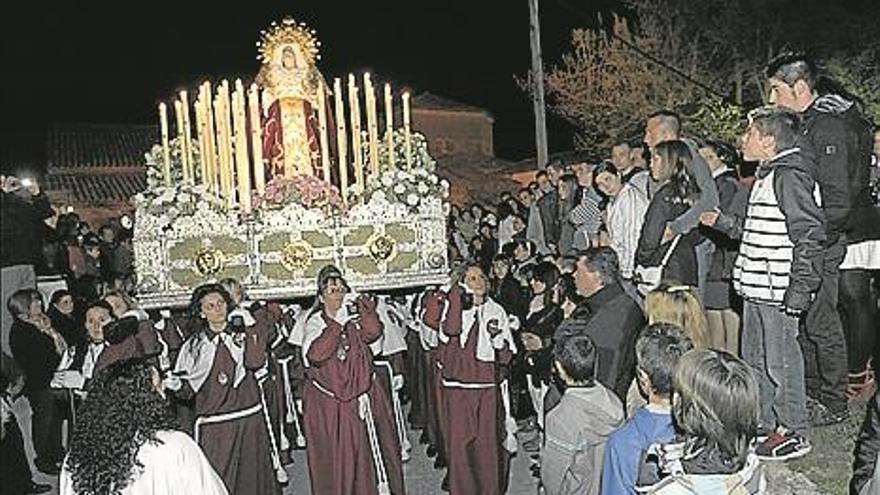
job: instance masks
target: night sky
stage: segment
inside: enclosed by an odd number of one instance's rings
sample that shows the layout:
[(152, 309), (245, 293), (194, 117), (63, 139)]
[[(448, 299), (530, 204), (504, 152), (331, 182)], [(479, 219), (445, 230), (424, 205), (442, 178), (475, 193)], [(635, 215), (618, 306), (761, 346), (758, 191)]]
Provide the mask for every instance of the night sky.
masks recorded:
[[(177, 2), (113, 1), (18, 2), (2, 16), (4, 75), (2, 134), (5, 158), (42, 163), (46, 125), (53, 122), (156, 123), (155, 104), (186, 85), (228, 74), (254, 75), (259, 68), (255, 46), (260, 30), (287, 14), (315, 29), (323, 45), (320, 69), (326, 78), (369, 70), (379, 82), (388, 79), (419, 91), (428, 91), (487, 109), (495, 116), (496, 155), (514, 160), (534, 154), (533, 122), (530, 99), (516, 85), (512, 76), (526, 74), (530, 66), (527, 0), (379, 1), (331, 1), (195, 2), (181, 0)], [(543, 48), (546, 62), (555, 61), (568, 46), (571, 28), (584, 25), (600, 5), (614, 5), (614, 1), (568, 0), (588, 17), (577, 18), (555, 0), (541, 1)], [(568, 149), (572, 140), (565, 124), (551, 118), (550, 133), (551, 150)]]

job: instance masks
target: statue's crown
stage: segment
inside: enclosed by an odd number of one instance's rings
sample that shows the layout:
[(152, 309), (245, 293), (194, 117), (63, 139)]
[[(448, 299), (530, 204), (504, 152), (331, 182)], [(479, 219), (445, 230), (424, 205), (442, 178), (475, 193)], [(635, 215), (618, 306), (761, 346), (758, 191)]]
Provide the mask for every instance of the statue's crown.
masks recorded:
[(279, 23), (273, 21), (268, 29), (261, 31), (261, 39), (257, 42), (258, 52), (258, 59), (264, 64), (270, 63), (276, 55), (276, 50), (286, 45), (295, 44), (299, 46), (302, 54), (308, 58), (309, 65), (315, 65), (316, 60), (320, 60), (320, 42), (316, 37), (316, 31), (311, 29), (303, 22), (297, 23), (292, 17), (286, 17)]

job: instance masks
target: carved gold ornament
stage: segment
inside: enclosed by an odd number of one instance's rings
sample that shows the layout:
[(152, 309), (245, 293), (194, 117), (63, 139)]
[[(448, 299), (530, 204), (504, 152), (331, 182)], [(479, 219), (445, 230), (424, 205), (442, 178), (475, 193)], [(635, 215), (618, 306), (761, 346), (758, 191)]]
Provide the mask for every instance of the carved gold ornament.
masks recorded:
[(213, 276), (222, 270), (226, 261), (224, 253), (218, 249), (211, 247), (205, 247), (197, 252), (194, 258), (194, 265), (197, 272), (203, 276)]
[(385, 234), (375, 234), (367, 242), (367, 248), (370, 255), (376, 262), (385, 261), (395, 256), (397, 251), (397, 241), (393, 238)]
[(303, 271), (309, 265), (313, 258), (311, 246), (305, 241), (301, 240), (292, 240), (284, 245), (281, 251), (281, 263), (283, 267), (289, 271), (294, 272)]

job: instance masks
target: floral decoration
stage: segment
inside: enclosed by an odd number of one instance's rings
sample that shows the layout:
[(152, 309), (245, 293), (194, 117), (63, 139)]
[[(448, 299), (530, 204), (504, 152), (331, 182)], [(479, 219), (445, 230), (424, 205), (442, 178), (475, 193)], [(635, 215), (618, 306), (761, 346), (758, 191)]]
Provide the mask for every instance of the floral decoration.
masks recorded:
[(344, 205), (339, 191), (337, 187), (325, 181), (310, 175), (293, 175), (292, 177), (280, 176), (273, 177), (266, 185), (264, 194), (260, 195), (254, 190), (253, 197), (253, 205), (255, 209), (281, 207), (290, 203), (297, 203), (308, 209), (321, 209), (333, 211), (344, 211)]
[[(158, 144), (153, 146), (145, 156), (147, 167), (147, 188), (133, 197), (140, 214), (146, 214), (155, 217), (161, 230), (169, 228), (177, 218), (184, 216), (193, 216), (202, 211), (223, 212), (223, 201), (209, 192), (204, 184), (195, 185), (183, 183), (180, 161), (181, 154), (179, 140), (176, 138), (169, 143), (172, 175), (171, 186), (165, 186), (162, 170), (162, 147)], [(196, 182), (199, 183), (200, 157), (197, 143), (193, 143), (193, 169), (196, 175)]]
[(380, 164), (378, 177), (369, 177), (364, 197), (368, 199), (383, 199), (389, 202), (404, 204), (411, 210), (415, 211), (426, 198), (447, 198), (449, 194), (449, 184), (445, 179), (441, 179), (435, 174), (436, 162), (429, 154), (426, 137), (419, 133), (411, 133), (411, 163), (407, 165), (406, 157), (405, 136), (402, 131), (395, 130), (393, 135), (394, 153), (395, 159), (392, 167), (387, 150), (387, 140), (383, 139), (379, 148)]

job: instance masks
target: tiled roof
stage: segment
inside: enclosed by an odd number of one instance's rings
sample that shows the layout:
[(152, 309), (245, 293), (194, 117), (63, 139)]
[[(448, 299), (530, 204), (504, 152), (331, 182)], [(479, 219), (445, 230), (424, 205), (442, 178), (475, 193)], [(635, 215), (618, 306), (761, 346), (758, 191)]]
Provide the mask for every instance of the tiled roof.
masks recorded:
[(95, 206), (117, 205), (128, 201), (130, 197), (146, 188), (146, 174), (144, 154), (158, 141), (158, 127), (141, 125), (73, 124), (56, 124), (50, 127), (47, 143), (47, 162), (46, 189), (48, 194), (57, 201), (69, 204)]
[(47, 167), (50, 174), (60, 169), (78, 169), (86, 167), (126, 167), (145, 166), (144, 155), (159, 139), (158, 126), (140, 125), (74, 124), (55, 124), (50, 127), (47, 142)]
[(146, 174), (144, 169), (139, 172), (109, 173), (98, 172), (87, 174), (51, 174), (47, 176), (47, 189), (49, 196), (60, 202), (77, 205), (99, 206), (114, 205), (127, 202), (134, 195), (146, 189)]
[(463, 103), (441, 96), (433, 94), (429, 92), (423, 92), (413, 97), (412, 102), (413, 108), (433, 110), (440, 110), (473, 113), (481, 113), (491, 117), (491, 114), (485, 109)]

